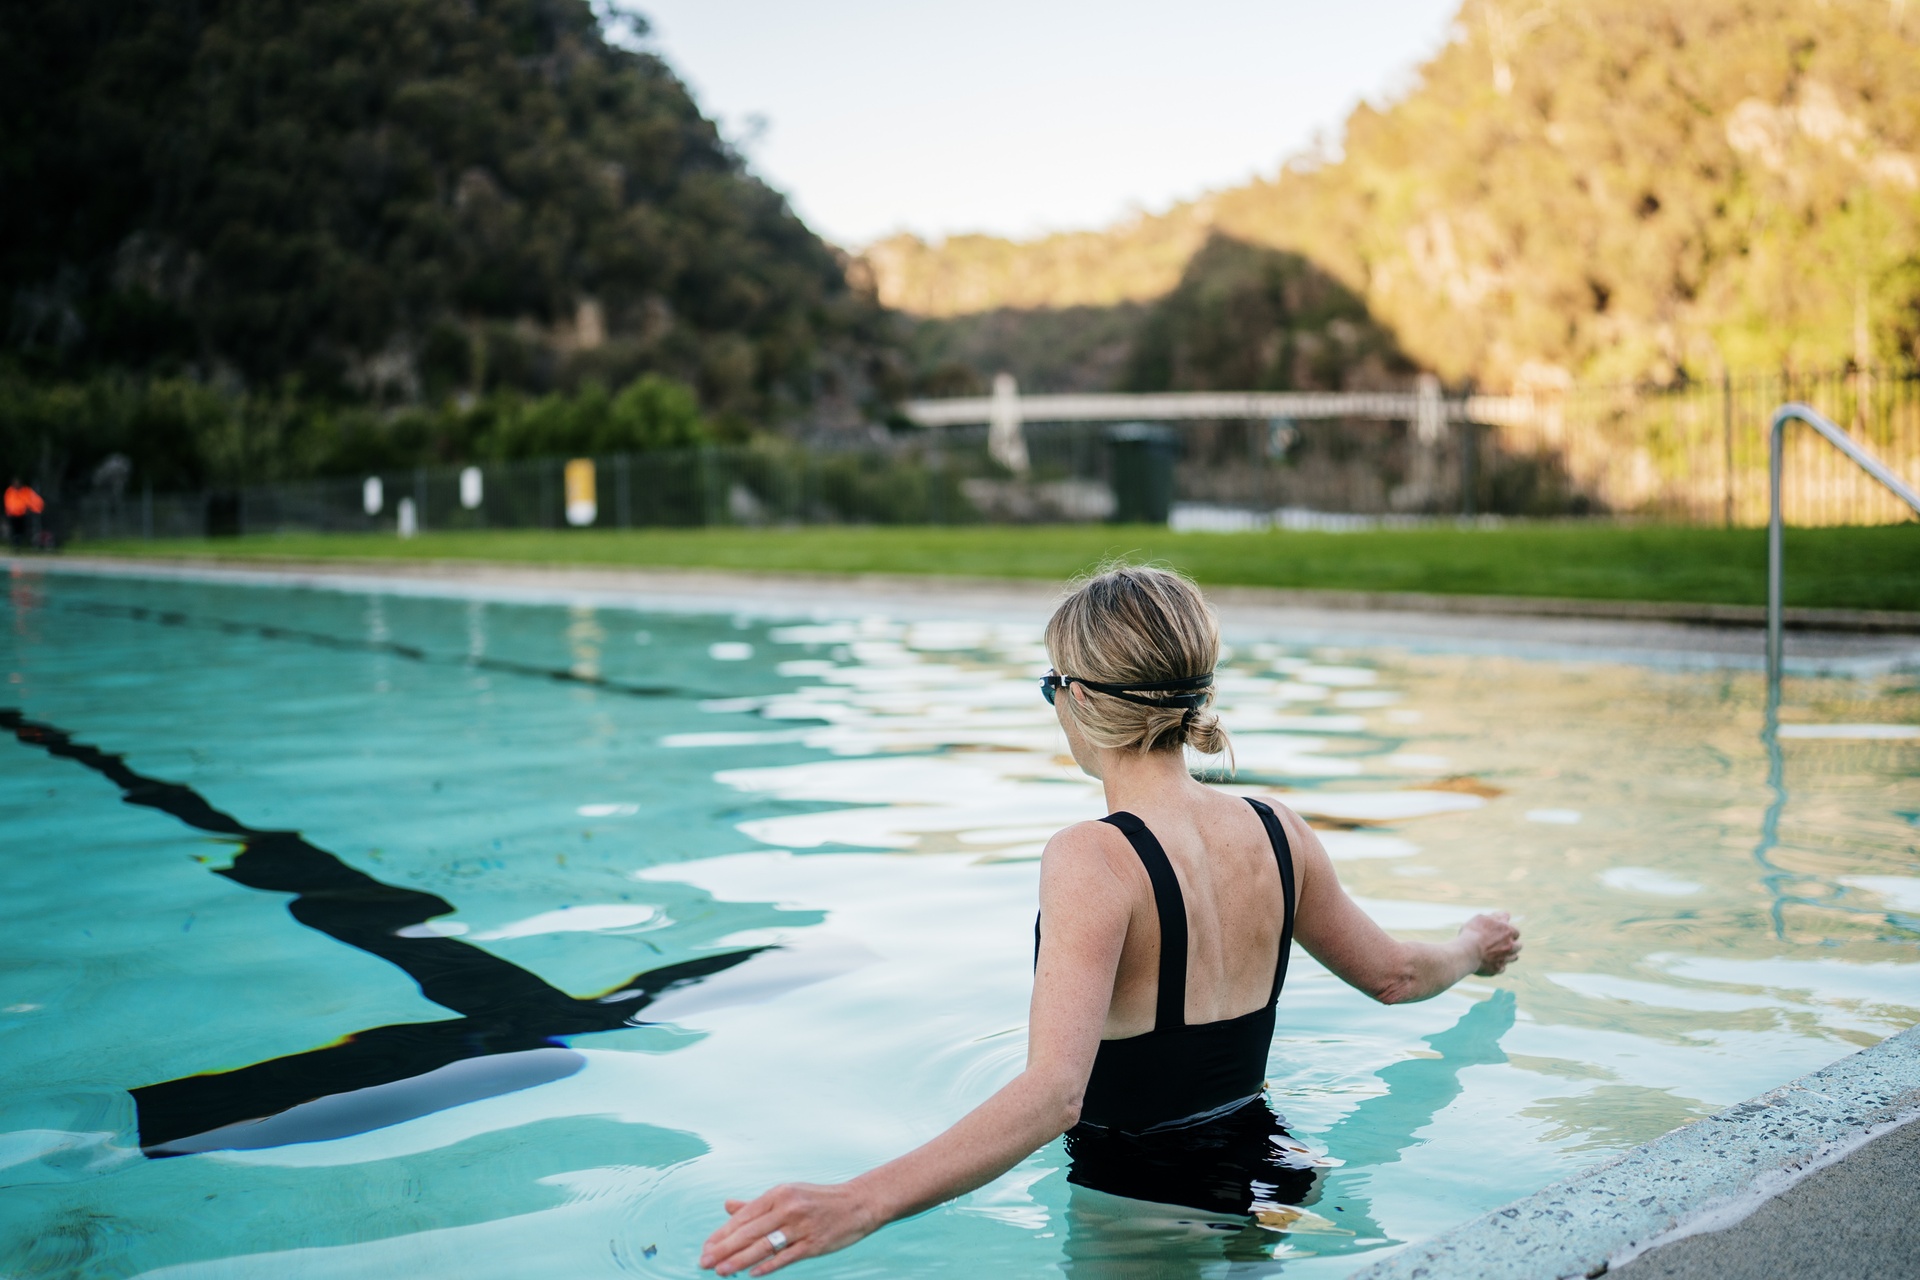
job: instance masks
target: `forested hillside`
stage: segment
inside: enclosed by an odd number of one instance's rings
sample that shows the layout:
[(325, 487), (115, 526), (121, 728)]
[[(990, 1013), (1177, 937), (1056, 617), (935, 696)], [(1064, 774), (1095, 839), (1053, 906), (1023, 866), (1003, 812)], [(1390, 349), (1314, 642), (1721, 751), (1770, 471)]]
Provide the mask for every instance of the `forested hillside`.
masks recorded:
[[(1571, 379), (1671, 381), (1750, 369), (1831, 367), (1851, 361), (1911, 363), (1920, 343), (1920, 5), (1853, 0), (1467, 0), (1449, 42), (1396, 103), (1358, 108), (1333, 154), (1294, 160), (1269, 179), (1103, 231), (1015, 243), (971, 235), (935, 245), (900, 237), (867, 250), (884, 302), (938, 321), (915, 340), (923, 353), (957, 349), (940, 335), (957, 324), (1009, 334), (1059, 309), (1133, 306), (1141, 317), (1134, 357), (1116, 363), (1130, 385), (1228, 385), (1248, 378), (1247, 349), (1284, 347), (1303, 322), (1246, 305), (1262, 267), (1248, 254), (1232, 288), (1202, 251), (1222, 241), (1296, 256), (1345, 287), (1378, 329), (1367, 349), (1390, 341), (1414, 364), (1491, 388)], [(1234, 335), (1216, 359), (1158, 360), (1146, 348), (1165, 342), (1175, 305), (1184, 329), (1200, 323)], [(1265, 385), (1291, 385), (1296, 373), (1267, 365)], [(1214, 280), (1210, 303), (1194, 295), (1195, 275)], [(1305, 332), (1339, 343), (1324, 324)]]
[[(701, 421), (736, 431), (795, 419), (858, 421), (887, 390), (890, 330), (872, 298), (848, 287), (843, 261), (744, 167), (661, 60), (609, 45), (585, 0), (16, 0), (0, 11), (0, 289), (9, 298), (0, 417), (11, 465), (67, 470), (112, 447), (181, 483), (343, 465), (346, 435), (381, 447), (379, 423), (346, 410), (418, 405), (441, 416), (412, 435), (442, 454), (513, 436), (511, 403), (474, 422), (441, 411), (480, 400), (654, 382), (649, 403), (674, 401), (673, 385), (692, 389)], [(259, 436), (237, 449), (221, 433)]]

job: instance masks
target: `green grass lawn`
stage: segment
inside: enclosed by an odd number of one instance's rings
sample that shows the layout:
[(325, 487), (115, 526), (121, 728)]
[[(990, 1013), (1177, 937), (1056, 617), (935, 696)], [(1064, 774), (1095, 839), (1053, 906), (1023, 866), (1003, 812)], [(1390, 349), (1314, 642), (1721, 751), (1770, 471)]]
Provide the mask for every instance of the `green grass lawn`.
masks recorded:
[[(1546, 523), (1485, 529), (1436, 527), (1343, 533), (1174, 534), (1162, 528), (1125, 526), (821, 527), (769, 530), (740, 529), (447, 532), (403, 541), (391, 535), (259, 535), (236, 539), (92, 543), (73, 550), (135, 555), (490, 561), (503, 563), (982, 576), (1064, 579), (1113, 556), (1172, 564), (1204, 584), (1746, 604), (1765, 604), (1765, 531)], [(1797, 606), (1920, 610), (1920, 524), (1787, 532), (1787, 603)]]

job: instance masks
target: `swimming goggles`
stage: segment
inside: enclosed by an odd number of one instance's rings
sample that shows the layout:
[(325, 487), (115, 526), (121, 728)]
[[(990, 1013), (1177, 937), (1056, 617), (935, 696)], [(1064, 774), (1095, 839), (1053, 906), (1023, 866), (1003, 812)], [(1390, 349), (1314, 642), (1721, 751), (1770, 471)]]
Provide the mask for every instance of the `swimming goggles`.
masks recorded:
[[(1088, 689), (1140, 705), (1195, 710), (1204, 705), (1214, 680), (1212, 672), (1171, 681), (1116, 684), (1097, 682), (1083, 678), (1059, 675), (1051, 670), (1039, 680), (1042, 694), (1048, 704), (1054, 705), (1057, 692), (1069, 685), (1078, 684)], [(1164, 695), (1159, 697), (1142, 697), (1139, 693), (1154, 693)]]

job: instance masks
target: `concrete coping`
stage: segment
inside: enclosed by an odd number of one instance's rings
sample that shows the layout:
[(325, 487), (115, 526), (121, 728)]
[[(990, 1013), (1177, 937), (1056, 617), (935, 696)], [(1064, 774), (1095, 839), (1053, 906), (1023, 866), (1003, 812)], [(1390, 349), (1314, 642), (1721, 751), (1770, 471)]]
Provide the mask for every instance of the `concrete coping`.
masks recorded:
[(1920, 1115), (1920, 1026), (1703, 1120), (1690, 1123), (1593, 1169), (1546, 1188), (1353, 1273), (1353, 1280), (1441, 1280), (1448, 1277), (1512, 1280), (1598, 1276), (1661, 1244), (1695, 1233), (1729, 1227), (1807, 1175), (1836, 1162), (1874, 1138)]
[[(1411, 611), (1449, 614), (1652, 621), (1735, 628), (1765, 627), (1765, 606), (1701, 603), (1537, 597), (1209, 586), (1208, 597), (1226, 603), (1287, 604), (1304, 607), (1374, 611)], [(1920, 633), (1920, 612), (1790, 607), (1783, 609), (1783, 626), (1791, 630), (1879, 633)]]
[[(903, 620), (960, 616), (1038, 626), (1064, 592), (1056, 581), (939, 576), (798, 574), (689, 568), (523, 564), (459, 560), (390, 560), (196, 556), (119, 557), (71, 555), (0, 558), (14, 572), (204, 581), (299, 588), (751, 616), (768, 619), (882, 612)], [(1671, 606), (1568, 602), (1560, 615), (1532, 607), (1540, 602), (1235, 588), (1210, 588), (1226, 636), (1235, 644), (1278, 640), (1322, 646), (1386, 646), (1429, 652), (1494, 654), (1540, 660), (1615, 661), (1656, 667), (1762, 669), (1764, 662), (1761, 628), (1607, 614), (1663, 611)], [(1796, 630), (1789, 640), (1786, 666), (1793, 676), (1871, 677), (1920, 668), (1920, 613), (1913, 614), (1914, 632)], [(1396, 610), (1366, 607), (1404, 598), (1431, 606)], [(1492, 602), (1501, 610), (1473, 611)]]
[[(321, 559), (269, 556), (95, 556), (82, 552), (68, 558), (78, 563), (133, 572), (192, 569), (394, 577), (429, 576), (447, 580), (496, 579), (582, 585), (640, 584), (671, 588), (700, 584), (726, 584), (736, 588), (802, 584), (855, 586), (874, 595), (911, 593), (996, 594), (1028, 601), (1057, 601), (1065, 584), (1058, 580), (964, 576), (795, 571), (759, 572), (729, 568), (578, 563), (552, 564), (474, 560), (344, 557)], [(1699, 603), (1208, 585), (1206, 594), (1218, 604), (1348, 611), (1663, 622), (1712, 627), (1757, 628), (1765, 626), (1764, 606)], [(1784, 608), (1783, 623), (1788, 629), (1877, 634), (1920, 634), (1920, 611)], [(32, 563), (9, 556), (15, 565)]]

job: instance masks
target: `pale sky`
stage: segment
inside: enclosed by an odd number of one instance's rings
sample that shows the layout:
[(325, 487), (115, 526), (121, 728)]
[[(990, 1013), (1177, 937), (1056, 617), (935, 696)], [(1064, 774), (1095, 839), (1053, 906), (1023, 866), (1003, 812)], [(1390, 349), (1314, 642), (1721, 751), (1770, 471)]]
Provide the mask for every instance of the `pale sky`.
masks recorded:
[[(701, 106), (819, 234), (855, 247), (903, 228), (930, 237), (975, 230), (1024, 237), (1054, 230), (1103, 226), (1138, 208), (1152, 210), (1266, 173), (1320, 139), (1337, 142), (1341, 123), (1357, 101), (1391, 96), (1446, 37), (1461, 0), (1194, 0), (1153, 4), (1134, 0), (621, 0), (654, 23), (644, 46), (661, 53), (693, 89)], [(753, 141), (749, 122), (758, 115), (768, 127)]]

